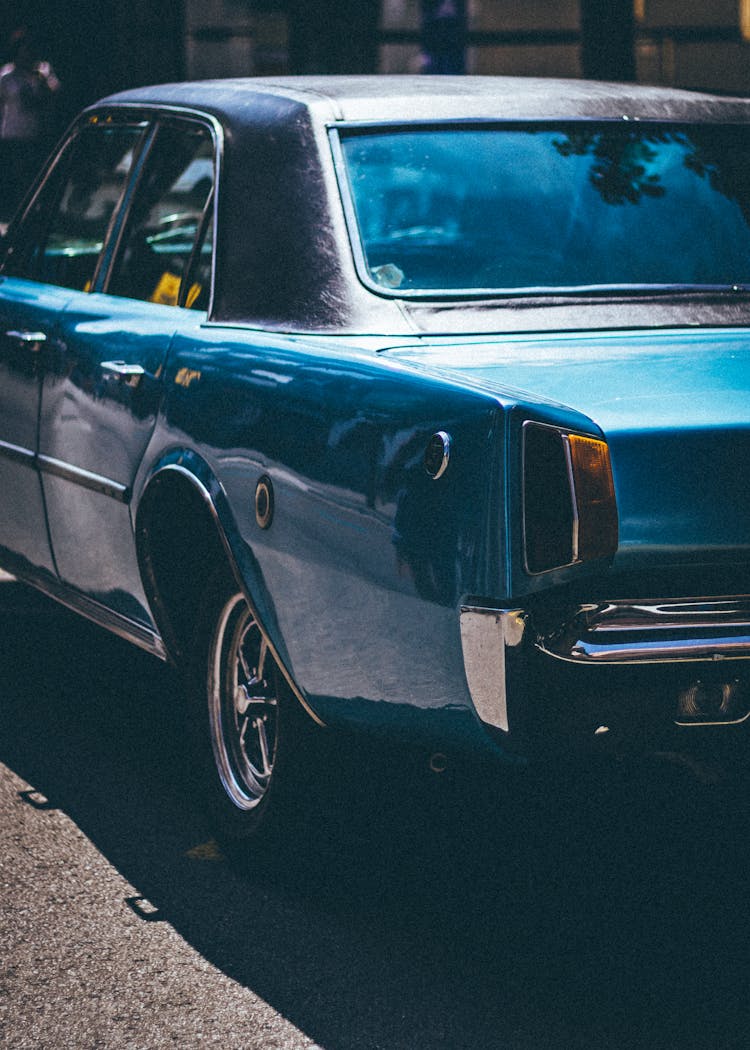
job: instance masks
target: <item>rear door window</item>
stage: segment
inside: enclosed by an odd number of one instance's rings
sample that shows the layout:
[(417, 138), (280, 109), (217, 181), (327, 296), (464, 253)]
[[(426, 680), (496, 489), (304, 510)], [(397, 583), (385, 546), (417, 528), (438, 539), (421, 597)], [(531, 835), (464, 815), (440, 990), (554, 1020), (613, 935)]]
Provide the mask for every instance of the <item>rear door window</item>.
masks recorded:
[(210, 293), (213, 244), (212, 236), (215, 153), (212, 134), (206, 126), (186, 121), (171, 121), (160, 126), (144, 165), (124, 229), (106, 290), (111, 294), (169, 305), (206, 310)]

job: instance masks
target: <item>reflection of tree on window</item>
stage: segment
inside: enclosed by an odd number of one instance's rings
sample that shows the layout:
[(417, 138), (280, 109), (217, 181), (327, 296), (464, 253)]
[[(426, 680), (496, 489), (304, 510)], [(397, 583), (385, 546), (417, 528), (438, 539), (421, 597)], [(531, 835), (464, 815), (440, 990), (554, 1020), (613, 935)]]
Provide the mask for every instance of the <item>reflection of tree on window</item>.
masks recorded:
[(595, 160), (590, 173), (590, 182), (607, 204), (638, 203), (643, 196), (654, 197), (664, 196), (665, 190), (658, 174), (649, 171), (649, 166), (655, 162), (659, 153), (648, 142), (669, 140), (667, 136), (655, 134), (647, 139), (640, 135), (625, 136), (621, 135), (614, 136), (581, 130), (569, 133), (564, 139), (557, 139), (552, 143), (562, 157), (593, 155)]
[(698, 176), (706, 180), (714, 191), (737, 203), (741, 209), (746, 222), (750, 225), (750, 187), (748, 150), (737, 143), (735, 149), (727, 150), (721, 135), (717, 135), (713, 129), (706, 127), (693, 136), (695, 145), (692, 153), (688, 154), (685, 159), (685, 167)]
[(643, 124), (624, 122), (519, 124), (489, 129), (458, 128), (360, 134), (342, 141), (369, 276), (381, 291), (518, 291), (691, 286), (730, 286), (750, 280), (750, 130), (739, 128)]
[(574, 130), (552, 142), (561, 157), (592, 156), (594, 160), (589, 177), (591, 185), (607, 204), (639, 203), (643, 197), (662, 197), (666, 192), (659, 171), (655, 170), (661, 158), (660, 146), (678, 145), (683, 149), (683, 167), (708, 183), (713, 191), (739, 204), (745, 217), (750, 221), (750, 190), (748, 152), (735, 143), (732, 149), (727, 148), (726, 135), (711, 128), (693, 127), (689, 133), (680, 130), (640, 129), (601, 132), (583, 128)]

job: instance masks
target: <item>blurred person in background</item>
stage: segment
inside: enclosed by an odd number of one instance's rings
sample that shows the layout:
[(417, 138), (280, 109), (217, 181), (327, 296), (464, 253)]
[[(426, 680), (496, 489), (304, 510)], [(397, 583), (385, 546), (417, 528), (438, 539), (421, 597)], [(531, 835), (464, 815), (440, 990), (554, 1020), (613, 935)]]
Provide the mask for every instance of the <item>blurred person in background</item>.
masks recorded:
[(60, 88), (60, 83), (49, 63), (41, 60), (33, 37), (26, 28), (15, 30), (11, 37), (9, 49), (10, 61), (0, 69), (0, 220), (10, 218), (44, 159), (49, 143), (55, 97)]
[(465, 74), (466, 22), (466, 0), (422, 0), (421, 6), (422, 18), (422, 51), (420, 64), (421, 72), (428, 74)]

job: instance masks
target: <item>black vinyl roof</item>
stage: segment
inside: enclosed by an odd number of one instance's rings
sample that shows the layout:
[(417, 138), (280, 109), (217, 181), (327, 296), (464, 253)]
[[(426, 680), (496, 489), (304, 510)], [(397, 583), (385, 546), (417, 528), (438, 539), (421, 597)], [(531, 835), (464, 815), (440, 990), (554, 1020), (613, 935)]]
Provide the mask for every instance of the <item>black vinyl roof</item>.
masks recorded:
[(589, 81), (515, 77), (321, 76), (211, 80), (139, 88), (112, 96), (104, 102), (129, 102), (140, 105), (152, 103), (203, 108), (233, 124), (248, 119), (248, 103), (254, 95), (269, 95), (302, 103), (326, 120), (373, 121), (435, 120), (465, 118), (474, 119), (602, 118), (627, 117), (635, 119), (744, 122), (749, 119), (750, 104), (745, 100), (676, 89)]
[(750, 102), (680, 90), (574, 80), (497, 77), (376, 76), (339, 77), (323, 76), (213, 80), (143, 87), (108, 97), (92, 109), (146, 110), (162, 106), (201, 113), (218, 120), (223, 129), (223, 156), (218, 198), (218, 237), (216, 247), (216, 287), (211, 320), (277, 331), (396, 336), (578, 329), (707, 323), (750, 323), (750, 303), (713, 298), (690, 302), (678, 300), (552, 299), (416, 302), (377, 294), (359, 280), (346, 226), (327, 129), (343, 122), (407, 123), (449, 120), (626, 119), (663, 121), (741, 123), (750, 122)]

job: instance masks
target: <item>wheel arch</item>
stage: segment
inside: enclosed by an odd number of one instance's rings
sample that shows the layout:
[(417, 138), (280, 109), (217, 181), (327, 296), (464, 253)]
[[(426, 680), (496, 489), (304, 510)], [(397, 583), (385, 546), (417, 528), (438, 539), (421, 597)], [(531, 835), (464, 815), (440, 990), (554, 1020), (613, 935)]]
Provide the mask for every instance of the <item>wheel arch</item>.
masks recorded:
[(223, 488), (203, 458), (188, 450), (174, 450), (158, 462), (151, 471), (140, 496), (134, 518), (137, 556), (144, 589), (170, 661), (179, 666), (184, 666), (187, 648), (191, 645), (196, 625), (196, 611), (209, 579), (218, 564), (225, 564), (228, 582), (233, 580), (243, 593), (263, 635), (293, 694), (311, 717), (319, 724), (323, 724), (307, 702), (293, 679), (274, 611), (253, 552), (241, 537), (233, 519)]

